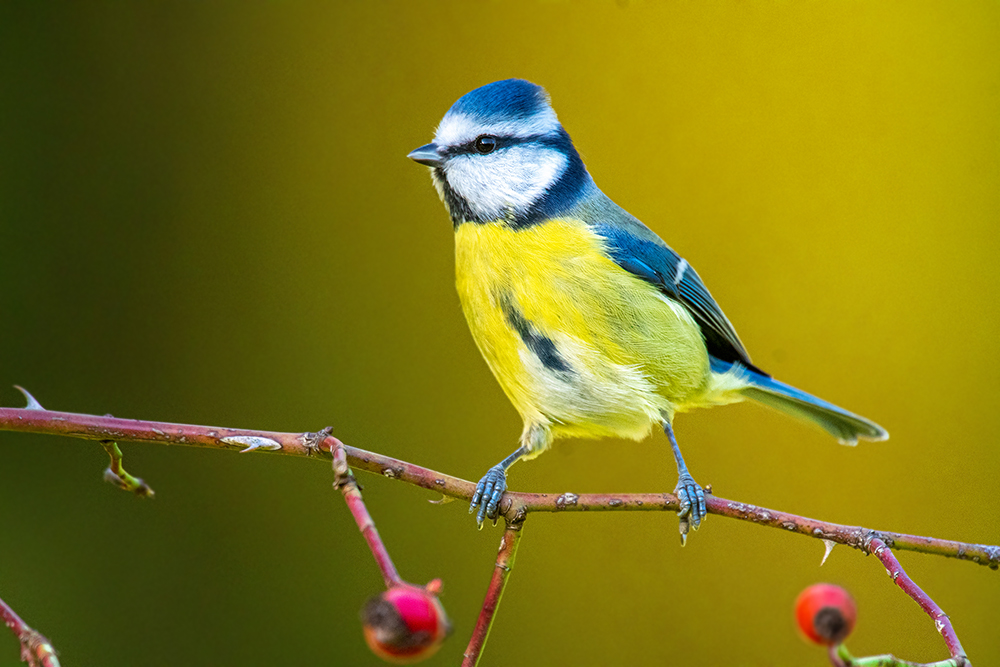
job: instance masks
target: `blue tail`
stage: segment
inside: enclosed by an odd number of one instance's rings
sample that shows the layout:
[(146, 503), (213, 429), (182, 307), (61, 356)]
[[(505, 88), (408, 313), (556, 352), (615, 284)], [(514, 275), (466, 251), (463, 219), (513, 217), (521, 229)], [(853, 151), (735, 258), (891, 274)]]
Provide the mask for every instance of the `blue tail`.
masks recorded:
[[(737, 362), (750, 385), (740, 391), (743, 395), (767, 406), (799, 419), (817, 424), (839, 440), (842, 444), (855, 445), (858, 439), (878, 441), (887, 439), (889, 435), (887, 431), (873, 422), (809, 394), (742, 365)], [(724, 373), (730, 370), (735, 363), (718, 360), (713, 357), (711, 361), (712, 372)]]

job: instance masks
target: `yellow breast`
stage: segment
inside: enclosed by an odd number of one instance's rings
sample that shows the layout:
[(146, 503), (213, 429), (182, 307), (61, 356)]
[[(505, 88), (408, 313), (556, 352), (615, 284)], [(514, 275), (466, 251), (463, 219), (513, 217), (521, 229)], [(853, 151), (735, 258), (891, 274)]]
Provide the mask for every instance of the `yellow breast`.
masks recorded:
[(699, 328), (686, 309), (664, 297), (655, 287), (620, 268), (605, 252), (605, 241), (578, 220), (559, 219), (516, 230), (501, 222), (486, 224), (463, 223), (456, 230), (457, 288), (471, 332), (493, 373), (527, 423), (550, 427), (554, 435), (644, 437), (651, 425), (704, 394), (709, 374), (708, 358)]

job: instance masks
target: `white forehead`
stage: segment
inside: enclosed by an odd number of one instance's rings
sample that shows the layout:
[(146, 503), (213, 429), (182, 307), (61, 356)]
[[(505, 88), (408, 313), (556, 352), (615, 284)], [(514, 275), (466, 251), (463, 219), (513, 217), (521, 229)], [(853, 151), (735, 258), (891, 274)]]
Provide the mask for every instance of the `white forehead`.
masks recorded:
[(440, 146), (457, 146), (467, 143), (484, 134), (522, 138), (549, 134), (559, 129), (560, 125), (554, 110), (547, 105), (529, 117), (512, 119), (501, 119), (487, 122), (473, 116), (459, 112), (450, 112), (443, 118), (436, 131), (435, 143)]

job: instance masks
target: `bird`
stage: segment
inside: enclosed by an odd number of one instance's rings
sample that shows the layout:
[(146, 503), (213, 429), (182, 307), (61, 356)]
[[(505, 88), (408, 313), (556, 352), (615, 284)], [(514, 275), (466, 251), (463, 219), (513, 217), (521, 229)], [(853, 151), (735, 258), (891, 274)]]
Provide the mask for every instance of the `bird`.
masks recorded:
[(777, 380), (754, 364), (733, 326), (694, 269), (649, 228), (611, 200), (596, 186), (542, 86), (517, 78), (492, 82), (464, 94), (446, 111), (431, 142), (408, 153), (409, 159), (430, 168), (432, 181), (454, 227), (456, 286), (467, 323), (482, 356), (524, 422), (518, 448), (482, 476), (469, 503), (481, 529), (485, 518), (497, 522), (509, 468), (517, 461), (533, 459), (548, 449), (556, 439), (574, 437), (644, 439), (656, 425), (666, 433), (677, 470), (676, 496), (682, 546), (691, 528), (698, 529), (707, 515), (705, 489), (696, 483), (681, 454), (673, 428), (674, 415), (693, 408), (727, 404), (749, 399), (824, 429), (844, 444), (888, 439), (888, 432), (876, 423)]

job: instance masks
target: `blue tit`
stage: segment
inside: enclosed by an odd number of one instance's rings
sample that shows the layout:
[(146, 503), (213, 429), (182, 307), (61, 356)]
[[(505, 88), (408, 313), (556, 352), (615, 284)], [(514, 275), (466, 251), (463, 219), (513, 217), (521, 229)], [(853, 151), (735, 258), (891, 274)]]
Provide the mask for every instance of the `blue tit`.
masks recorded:
[(748, 398), (823, 428), (844, 444), (888, 438), (888, 432), (873, 422), (778, 381), (753, 364), (735, 330), (692, 267), (640, 221), (618, 206), (596, 186), (542, 88), (525, 80), (509, 79), (475, 89), (456, 101), (439, 124), (433, 142), (411, 152), (408, 157), (431, 168), (432, 181), (451, 218), (455, 234), (457, 288), (467, 322), (477, 346), (524, 423), (519, 447), (480, 479), (470, 507), (481, 527), (484, 518), (496, 520), (506, 484), (506, 471), (515, 461), (537, 457), (557, 438), (614, 436), (642, 440), (656, 423), (666, 432), (677, 468), (682, 544), (690, 527), (697, 529), (706, 515), (705, 493), (687, 469), (672, 428), (675, 414), (693, 408), (733, 403)]

